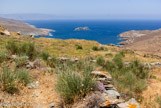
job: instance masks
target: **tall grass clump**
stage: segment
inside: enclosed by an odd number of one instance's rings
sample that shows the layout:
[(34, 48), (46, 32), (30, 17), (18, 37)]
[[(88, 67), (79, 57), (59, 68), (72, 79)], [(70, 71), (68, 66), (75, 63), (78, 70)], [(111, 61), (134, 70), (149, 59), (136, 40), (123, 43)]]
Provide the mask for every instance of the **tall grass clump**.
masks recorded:
[(7, 60), (7, 56), (6, 52), (2, 51), (0, 51), (0, 63), (1, 63)]
[(0, 80), (2, 84), (1, 85), (1, 86), (3, 89), (5, 91), (12, 94), (18, 92), (19, 86), (19, 84), (27, 85), (31, 80), (31, 76), (29, 74), (25, 69), (13, 70), (15, 71), (10, 70), (8, 67), (4, 67), (1, 73), (0, 74)]
[(36, 48), (35, 44), (30, 42), (20, 43), (19, 41), (19, 43), (15, 41), (11, 40), (10, 42), (9, 40), (6, 46), (6, 48), (10, 54), (14, 55), (15, 53), (15, 55), (24, 56), (24, 55), (29, 57), (30, 61), (31, 60), (35, 59), (38, 54), (39, 54), (37, 49)]
[(99, 56), (96, 61), (98, 65), (103, 66), (104, 66), (105, 62), (105, 61), (104, 57), (100, 56)]
[(27, 56), (23, 56), (21, 57), (17, 57), (15, 60), (16, 65), (17, 67), (21, 67), (25, 66), (26, 62), (27, 64), (28, 58)]
[(51, 55), (47, 52), (42, 52), (40, 56), (41, 56), (41, 58), (45, 61), (47, 61), (50, 56)]
[(85, 96), (91, 91), (95, 88), (96, 82), (95, 84), (95, 79), (91, 75), (92, 67), (89, 65), (88, 64), (85, 66), (88, 66), (81, 71), (77, 71), (80, 69), (77, 69), (77, 65), (73, 64), (68, 64), (65, 66), (61, 68), (65, 68), (63, 69), (62, 69), (60, 74), (58, 75), (57, 88), (57, 89), (60, 94), (64, 99), (65, 103), (72, 103), (75, 99), (84, 97)]

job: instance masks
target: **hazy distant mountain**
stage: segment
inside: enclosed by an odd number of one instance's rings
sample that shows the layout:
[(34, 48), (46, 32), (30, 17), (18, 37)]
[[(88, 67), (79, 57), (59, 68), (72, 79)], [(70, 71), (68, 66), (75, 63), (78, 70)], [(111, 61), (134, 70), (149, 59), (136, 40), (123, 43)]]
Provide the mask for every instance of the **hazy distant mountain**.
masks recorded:
[(48, 20), (57, 19), (58, 17), (58, 16), (46, 14), (0, 14), (0, 17), (5, 18), (13, 19), (20, 20)]

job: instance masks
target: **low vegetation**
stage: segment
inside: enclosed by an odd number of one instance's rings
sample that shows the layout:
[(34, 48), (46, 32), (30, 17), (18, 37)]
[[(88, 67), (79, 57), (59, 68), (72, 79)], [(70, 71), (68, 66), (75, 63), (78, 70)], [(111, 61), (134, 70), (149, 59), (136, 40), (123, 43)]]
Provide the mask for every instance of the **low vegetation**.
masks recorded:
[(156, 99), (155, 97), (155, 101), (158, 103), (159, 107), (160, 108), (161, 108), (161, 95), (159, 98), (159, 95)]
[(135, 60), (129, 64), (127, 65), (124, 64), (122, 59), (125, 55), (122, 53), (118, 53), (120, 54), (116, 54), (112, 61), (108, 61), (107, 60), (105, 64), (104, 62), (106, 61), (102, 60), (100, 60), (104, 58), (102, 58), (99, 60), (96, 62), (100, 65), (104, 67), (102, 68), (107, 71), (111, 74), (113, 78), (113, 82), (116, 87), (121, 91), (119, 92), (126, 93), (127, 97), (135, 97), (139, 99), (137, 100), (141, 99), (140, 94), (142, 91), (146, 89), (146, 80), (148, 79), (149, 75), (149, 73), (148, 68), (143, 65), (138, 61), (140, 60)]
[[(68, 63), (62, 66), (61, 65), (60, 75), (58, 75), (58, 79), (57, 86), (58, 91), (63, 98), (66, 104), (67, 103), (72, 103), (75, 99), (80, 98), (85, 96), (91, 91), (95, 89), (96, 84), (95, 80), (90, 74), (92, 70), (93, 69), (91, 65), (83, 62), (80, 62), (76, 64), (71, 64), (73, 63), (69, 62)], [(85, 68), (82, 68), (83, 67)]]
[(12, 94), (18, 92), (19, 85), (21, 84), (25, 86), (29, 83), (31, 82), (31, 77), (28, 72), (24, 69), (17, 69), (13, 71), (6, 67), (4, 67), (2, 71), (1, 73), (0, 71), (0, 81), (2, 84), (1, 86), (5, 92), (6, 90), (7, 92)]
[(35, 44), (34, 43), (26, 42), (22, 43), (18, 42), (11, 40), (13, 41), (8, 41), (8, 42), (6, 46), (6, 48), (10, 54), (15, 55), (24, 56), (24, 55), (29, 57), (30, 60), (32, 60), (36, 58), (36, 57), (39, 53), (39, 52), (36, 48)]
[(77, 50), (82, 49), (83, 49), (82, 45), (79, 45), (77, 44), (75, 45)]

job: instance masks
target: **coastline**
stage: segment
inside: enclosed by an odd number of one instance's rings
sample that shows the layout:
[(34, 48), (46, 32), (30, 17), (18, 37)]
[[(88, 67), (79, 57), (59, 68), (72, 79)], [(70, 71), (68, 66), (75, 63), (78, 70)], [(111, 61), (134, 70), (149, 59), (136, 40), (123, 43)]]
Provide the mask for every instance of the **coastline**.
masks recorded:
[(39, 28), (35, 27), (35, 26), (28, 23), (16, 20), (3, 18), (0, 18), (0, 25), (4, 26), (6, 28), (11, 31), (16, 32), (18, 32), (23, 35), (27, 35), (42, 36), (49, 36), (50, 32), (55, 31), (51, 29)]

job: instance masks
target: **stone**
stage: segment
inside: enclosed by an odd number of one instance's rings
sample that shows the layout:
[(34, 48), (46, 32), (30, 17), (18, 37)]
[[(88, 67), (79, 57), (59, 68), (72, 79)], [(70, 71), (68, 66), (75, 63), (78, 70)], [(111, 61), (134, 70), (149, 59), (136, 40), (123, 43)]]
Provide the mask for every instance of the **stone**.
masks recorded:
[(120, 97), (120, 95), (117, 91), (113, 90), (108, 90), (104, 92), (106, 93), (105, 94), (110, 98), (119, 99)]
[(127, 66), (131, 64), (131, 62), (124, 62), (124, 65)]
[(138, 102), (133, 98), (131, 98), (128, 102), (117, 104), (119, 108), (141, 108)]
[(7, 30), (3, 30), (5, 31), (0, 32), (1, 35), (5, 35), (10, 36), (11, 35), (9, 31)]
[(73, 62), (78, 62), (80, 60), (77, 58), (73, 59), (70, 60)]
[(113, 85), (111, 84), (107, 84), (109, 85), (104, 85), (105, 88), (113, 88)]
[(21, 33), (19, 32), (17, 32), (17, 35), (21, 35)]
[(11, 55), (11, 59), (15, 59), (13, 60), (17, 59), (17, 55)]
[(26, 68), (29, 69), (33, 69), (34, 67), (34, 66), (33, 62), (27, 62), (26, 64)]
[(38, 59), (37, 59), (33, 62), (34, 68), (42, 68), (42, 64), (40, 60)]
[(34, 89), (38, 87), (39, 85), (39, 81), (37, 81), (27, 84), (27, 87), (30, 89)]
[[(101, 78), (106, 78), (108, 80), (112, 80), (112, 79), (111, 75), (107, 72), (101, 71), (92, 71), (91, 74), (98, 76)], [(106, 79), (101, 79), (104, 80)]]
[(53, 108), (55, 106), (55, 102), (54, 102), (48, 105), (50, 106), (48, 107)]
[(57, 60), (61, 61), (59, 62), (64, 62), (70, 59), (68, 58), (62, 57), (58, 57)]

